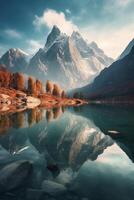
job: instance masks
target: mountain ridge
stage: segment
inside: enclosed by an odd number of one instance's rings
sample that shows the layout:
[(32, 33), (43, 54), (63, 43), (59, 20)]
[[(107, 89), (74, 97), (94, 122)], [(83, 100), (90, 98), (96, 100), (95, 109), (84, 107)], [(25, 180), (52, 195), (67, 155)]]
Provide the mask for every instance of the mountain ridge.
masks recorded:
[[(34, 72), (40, 79), (47, 78), (53, 80), (60, 83), (63, 87), (68, 87), (68, 86), (72, 88), (85, 85), (89, 82), (91, 82), (98, 73), (105, 67), (106, 67), (106, 63), (100, 61), (96, 55), (86, 42), (78, 32), (73, 32), (71, 36), (69, 36), (61, 32), (57, 26), (54, 26), (48, 36), (44, 49), (40, 49), (33, 57), (30, 61), (28, 69), (28, 73), (33, 74), (34, 76)], [(114, 60), (110, 60), (106, 61), (108, 66)], [(80, 50), (79, 42), (83, 43), (83, 46)], [(41, 71), (36, 70), (40, 67)], [(87, 56), (85, 52), (85, 51), (87, 51)], [(90, 55), (90, 51), (92, 52)]]

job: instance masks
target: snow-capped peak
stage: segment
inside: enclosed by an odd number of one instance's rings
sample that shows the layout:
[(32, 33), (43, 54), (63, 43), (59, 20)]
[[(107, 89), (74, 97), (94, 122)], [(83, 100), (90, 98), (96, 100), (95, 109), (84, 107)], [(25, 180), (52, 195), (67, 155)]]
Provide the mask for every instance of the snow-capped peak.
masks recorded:
[(48, 49), (59, 36), (60, 36), (61, 32), (59, 28), (55, 25), (54, 25), (51, 32), (50, 33), (47, 38), (46, 44), (45, 45), (45, 49)]
[(8, 52), (11, 54), (17, 54), (25, 56), (29, 56), (30, 55), (19, 48), (10, 48)]
[(22, 50), (23, 49), (18, 48), (19, 51), (23, 54), (27, 56), (31, 56), (29, 54)]
[(78, 31), (73, 31), (72, 35), (70, 36), (73, 38), (78, 39), (82, 38), (82, 37)]

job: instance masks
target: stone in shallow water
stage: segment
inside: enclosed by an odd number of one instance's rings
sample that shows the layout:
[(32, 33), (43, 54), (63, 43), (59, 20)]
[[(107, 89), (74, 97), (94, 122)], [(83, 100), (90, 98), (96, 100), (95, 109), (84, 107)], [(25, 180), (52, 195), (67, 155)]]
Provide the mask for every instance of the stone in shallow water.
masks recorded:
[(44, 192), (43, 190), (37, 189), (30, 189), (30, 187), (27, 191), (27, 200), (39, 200), (42, 195)]
[(66, 193), (67, 190), (66, 187), (61, 184), (51, 181), (47, 180), (45, 180), (44, 182), (43, 180), (42, 187), (42, 188), (44, 191), (46, 193), (53, 196), (61, 195), (65, 193)]
[(12, 190), (19, 187), (20, 186), (26, 183), (27, 180), (29, 180), (32, 170), (32, 164), (28, 161), (23, 161), (25, 160), (21, 161), (14, 162), (5, 166), (0, 172), (0, 192), (4, 192)]

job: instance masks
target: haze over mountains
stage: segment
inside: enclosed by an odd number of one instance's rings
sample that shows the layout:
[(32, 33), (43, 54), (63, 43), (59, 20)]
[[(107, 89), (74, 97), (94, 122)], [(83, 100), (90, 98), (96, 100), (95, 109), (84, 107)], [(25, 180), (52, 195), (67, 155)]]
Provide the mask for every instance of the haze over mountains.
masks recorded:
[(71, 36), (62, 33), (57, 26), (54, 26), (52, 30), (48, 36), (45, 46), (41, 49), (33, 56), (29, 62), (28, 61), (29, 57), (30, 56), (18, 49), (11, 49), (2, 56), (0, 60), (0, 64), (5, 64), (9, 70), (14, 72), (18, 71), (32, 75), (44, 81), (48, 79), (57, 82), (62, 86), (66, 88), (72, 88), (81, 87), (87, 84), (92, 82), (94, 78), (98, 75), (101, 70), (110, 65), (114, 60), (105, 55), (103, 51), (99, 48), (95, 42), (88, 44), (82, 37), (78, 32), (73, 32)]

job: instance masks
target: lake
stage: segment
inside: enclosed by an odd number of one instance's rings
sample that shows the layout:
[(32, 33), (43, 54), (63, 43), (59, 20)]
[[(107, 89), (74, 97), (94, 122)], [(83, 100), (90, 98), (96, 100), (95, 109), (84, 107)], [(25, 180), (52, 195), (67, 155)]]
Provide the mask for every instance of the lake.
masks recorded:
[[(134, 135), (134, 107), (126, 106), (122, 106), (86, 105), (86, 106), (63, 108), (55, 108), (51, 110), (45, 110), (42, 108), (37, 108), (13, 114), (4, 115), (0, 116), (0, 166), (1, 170), (0, 179), (0, 200), (16, 199), (41, 200), (48, 199), (52, 200), (56, 199), (67, 200), (76, 199), (87, 200), (134, 200)], [(27, 165), (23, 165), (19, 169), (11, 163), (27, 162), (32, 166), (27, 174)]]

